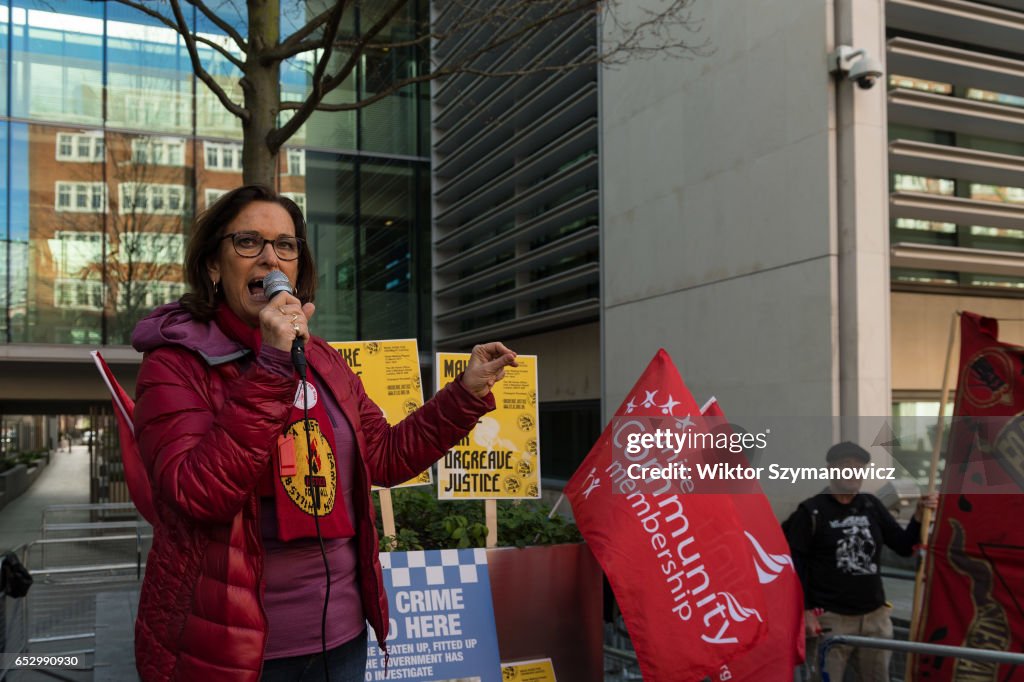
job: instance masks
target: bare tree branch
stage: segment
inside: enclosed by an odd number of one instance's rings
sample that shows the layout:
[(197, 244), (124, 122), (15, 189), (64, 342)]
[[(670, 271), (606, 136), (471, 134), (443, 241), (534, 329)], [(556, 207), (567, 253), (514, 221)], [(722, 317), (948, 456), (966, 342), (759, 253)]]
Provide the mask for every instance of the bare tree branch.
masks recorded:
[[(268, 143), (274, 151), (295, 133), (317, 108), (324, 96), (339, 86), (352, 72), (362, 54), (361, 50), (355, 49), (347, 61), (335, 75), (324, 80), (322, 70), (314, 75), (311, 93), (301, 105), (295, 109), (296, 113), (289, 121), (268, 136)], [(396, 0), (393, 4), (363, 36), (360, 42), (364, 45), (371, 40), (383, 30), (406, 4), (408, 0)], [(333, 33), (330, 37), (330, 43), (335, 42)], [(329, 43), (325, 35), (325, 44)]]
[[(691, 14), (696, 0), (661, 0), (658, 10), (645, 10), (626, 0), (440, 0), (431, 25), (397, 20), (409, 0), (391, 0), (360, 4), (364, 23), (373, 23), (357, 35), (339, 35), (345, 14), (358, 5), (348, 0), (321, 0), (323, 9), (309, 19), (310, 4), (296, 0), (168, 0), (174, 15), (145, 0), (112, 0), (132, 8), (176, 31), (184, 40), (196, 77), (208, 86), (226, 110), (243, 121), (248, 151), (246, 177), (272, 175), (274, 157), (315, 111), (349, 111), (368, 106), (415, 84), (462, 75), (512, 78), (597, 65), (610, 66), (661, 55), (676, 57), (704, 54), (708, 43), (691, 44), (702, 25)], [(276, 36), (262, 44), (256, 35), (241, 36), (222, 10), (230, 3), (242, 14), (244, 1), (252, 13), (266, 13), (271, 21), (288, 14), (288, 25), (302, 25), (283, 40)], [(416, 51), (399, 59), (379, 59), (382, 79), (356, 102), (324, 103), (324, 99), (350, 79), (367, 55), (383, 57), (393, 50)], [(202, 63), (197, 45), (212, 49), (242, 73), (238, 83), (245, 93), (245, 102), (234, 102), (228, 84), (216, 81)], [(279, 85), (269, 74), (299, 55), (293, 66), (309, 74), (309, 95), (297, 101), (282, 101)], [(181, 9), (187, 3), (228, 37), (196, 35), (195, 26), (189, 26)], [(291, 113), (290, 119), (273, 129), (279, 110)], [(407, 70), (392, 71), (393, 65), (411, 60)], [(431, 47), (429, 65), (424, 56), (426, 47)], [(603, 35), (599, 45), (590, 36)], [(571, 37), (571, 42), (563, 44), (562, 37)]]
[[(223, 106), (231, 113), (244, 121), (248, 120), (250, 113), (229, 98), (223, 89), (202, 66), (196, 47), (195, 39), (189, 28), (182, 12), (179, 0), (169, 0), (176, 19), (178, 32), (184, 39), (196, 76), (205, 83), (218, 98)], [(118, 0), (124, 3), (139, 4), (128, 0)]]
[(229, 51), (221, 45), (211, 40), (197, 34), (195, 38), (197, 42), (207, 45), (215, 50), (240, 70), (244, 70), (245, 67), (244, 62), (236, 57)]
[[(305, 42), (305, 38), (322, 26), (335, 8), (333, 7), (322, 12), (293, 33), (276, 47), (266, 50), (263, 54), (264, 60), (283, 60), (322, 45), (323, 39), (315, 39)], [(301, 45), (304, 49), (297, 49)]]
[[(132, 0), (115, 0), (119, 3), (137, 10), (155, 19), (173, 30), (180, 35), (182, 35), (180, 30), (178, 24), (161, 13), (139, 2), (135, 2)], [(244, 63), (223, 46), (214, 41), (196, 33), (195, 38), (196, 42), (204, 44), (215, 50), (234, 65), (241, 70), (244, 68)]]
[(230, 24), (225, 21), (214, 12), (210, 10), (202, 0), (185, 0), (198, 10), (226, 34), (234, 40), (236, 44), (243, 53), (248, 52), (248, 47), (247, 43), (244, 39)]
[[(316, 107), (316, 111), (337, 112), (349, 111), (365, 107), (398, 92), (404, 88), (417, 83), (427, 82), (438, 77), (434, 72), (407, 78), (396, 82), (372, 96), (348, 103), (328, 104), (321, 103)], [(299, 109), (303, 103), (293, 102), (281, 102), (281, 110), (292, 110)]]
[[(321, 39), (312, 39), (298, 42), (285, 49), (284, 43), (261, 54), (265, 64), (275, 61), (282, 61), (296, 56), (301, 53), (308, 52), (323, 47), (323, 43)], [(332, 48), (335, 48), (341, 43), (335, 42)]]

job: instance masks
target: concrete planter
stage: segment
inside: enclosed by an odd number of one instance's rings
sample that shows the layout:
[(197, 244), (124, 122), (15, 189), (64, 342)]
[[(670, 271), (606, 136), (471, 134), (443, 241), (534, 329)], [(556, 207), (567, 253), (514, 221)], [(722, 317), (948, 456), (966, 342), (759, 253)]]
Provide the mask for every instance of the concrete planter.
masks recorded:
[(48, 464), (48, 456), (36, 461), (36, 465), (32, 469), (28, 469), (25, 465), (19, 464), (0, 475), (0, 510), (19, 496), (33, 484)]
[(543, 658), (552, 658), (557, 680), (603, 681), (603, 610), (602, 571), (586, 544), (561, 544), (561, 545), (487, 549), (488, 565), (500, 653), (502, 662)]

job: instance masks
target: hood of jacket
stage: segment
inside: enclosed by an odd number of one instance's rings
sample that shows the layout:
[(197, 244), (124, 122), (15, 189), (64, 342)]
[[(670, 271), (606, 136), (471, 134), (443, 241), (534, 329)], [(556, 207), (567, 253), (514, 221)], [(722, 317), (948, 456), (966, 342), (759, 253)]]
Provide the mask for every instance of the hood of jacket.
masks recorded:
[(137, 324), (131, 336), (131, 344), (137, 351), (145, 353), (166, 346), (178, 346), (197, 353), (204, 358), (209, 365), (213, 366), (232, 361), (248, 354), (250, 350), (224, 334), (216, 323), (198, 321), (176, 301), (158, 307)]

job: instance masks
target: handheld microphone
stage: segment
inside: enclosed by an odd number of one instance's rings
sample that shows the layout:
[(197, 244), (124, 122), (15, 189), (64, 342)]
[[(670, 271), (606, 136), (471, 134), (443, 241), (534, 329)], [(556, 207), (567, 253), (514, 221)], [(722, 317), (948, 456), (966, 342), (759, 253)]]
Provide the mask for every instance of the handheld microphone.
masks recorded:
[[(294, 295), (295, 293), (286, 275), (278, 270), (273, 270), (265, 276), (263, 282), (264, 293), (269, 302), (278, 294), (285, 292)], [(291, 352), (292, 362), (300, 376), (304, 381), (307, 375), (306, 368), (306, 360), (304, 350), (304, 340), (297, 336), (293, 341)]]

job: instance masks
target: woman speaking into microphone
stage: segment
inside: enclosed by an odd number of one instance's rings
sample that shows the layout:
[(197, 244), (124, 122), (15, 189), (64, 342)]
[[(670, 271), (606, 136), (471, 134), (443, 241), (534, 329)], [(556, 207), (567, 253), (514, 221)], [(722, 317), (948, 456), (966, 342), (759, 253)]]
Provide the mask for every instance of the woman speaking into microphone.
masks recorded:
[[(515, 353), (498, 342), (476, 346), (464, 374), (396, 426), (389, 426), (341, 355), (309, 331), (317, 278), (302, 214), (295, 203), (262, 186), (245, 186), (223, 196), (195, 221), (183, 266), (189, 291), (179, 302), (161, 306), (137, 325), (131, 343), (145, 355), (138, 377), (135, 418), (136, 437), (151, 483), (158, 517), (140, 598), (135, 641), (137, 666), (142, 680), (364, 680), (368, 620), (379, 642), (385, 642), (389, 610), (381, 576), (370, 484), (389, 486), (410, 479), (436, 461), (495, 405), (489, 390), (515, 362)], [(292, 349), (300, 340), (308, 369), (304, 382), (294, 367)], [(273, 284), (270, 298), (263, 281)]]

